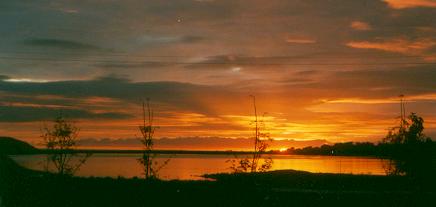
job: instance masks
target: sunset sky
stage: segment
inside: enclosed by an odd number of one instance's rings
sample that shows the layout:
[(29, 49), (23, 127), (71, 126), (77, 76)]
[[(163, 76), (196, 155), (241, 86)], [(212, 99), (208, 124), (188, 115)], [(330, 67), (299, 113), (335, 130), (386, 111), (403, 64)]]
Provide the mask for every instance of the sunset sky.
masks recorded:
[(405, 94), (407, 113), (416, 112), (425, 119), (426, 135), (436, 138), (436, 4), (435, 0), (238, 0), (33, 0), (27, 1), (1, 0), (0, 8), (0, 135), (16, 137), (36, 144), (40, 139), (40, 128), (54, 118), (61, 112), (80, 128), (80, 138), (131, 138), (139, 136), (138, 126), (141, 122), (141, 101), (149, 97), (155, 112), (158, 138), (201, 137), (246, 138), (252, 136), (253, 112), (251, 94), (256, 96), (259, 114), (264, 114), (265, 129), (274, 139), (323, 140), (330, 142), (357, 141), (378, 141), (387, 133), (387, 129), (396, 124), (399, 113), (399, 94)]

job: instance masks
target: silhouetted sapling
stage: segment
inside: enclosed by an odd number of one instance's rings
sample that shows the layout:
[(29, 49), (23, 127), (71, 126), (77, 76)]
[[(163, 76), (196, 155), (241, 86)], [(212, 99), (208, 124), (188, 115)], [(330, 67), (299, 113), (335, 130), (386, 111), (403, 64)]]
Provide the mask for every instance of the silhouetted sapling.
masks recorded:
[[(42, 131), (44, 133), (40, 136), (43, 138), (45, 146), (49, 151), (47, 158), (47, 162), (45, 167), (47, 171), (54, 169), (57, 174), (62, 175), (72, 176), (79, 169), (82, 164), (84, 164), (91, 154), (80, 155), (74, 152), (74, 148), (76, 145), (76, 140), (78, 136), (78, 128), (73, 125), (61, 116), (58, 116), (54, 121), (52, 128), (45, 126)], [(53, 168), (50, 167), (52, 164)]]
[(262, 156), (266, 151), (268, 147), (267, 141), (272, 141), (268, 133), (263, 133), (261, 128), (264, 128), (264, 122), (259, 120), (257, 113), (256, 101), (255, 96), (250, 95), (253, 99), (254, 115), (254, 149), (252, 158), (245, 158), (237, 160), (237, 159), (228, 160), (231, 164), (231, 170), (236, 173), (241, 172), (258, 172), (258, 171), (262, 172), (271, 169), (273, 162), (270, 157), (263, 158), (263, 162), (261, 165), (259, 164), (262, 158)]
[[(142, 107), (143, 111), (143, 122), (142, 126), (138, 126), (141, 133), (141, 141), (143, 145), (144, 149), (143, 155), (138, 160), (144, 169), (144, 175), (145, 179), (154, 179), (158, 178), (158, 173), (164, 166), (168, 164), (169, 160), (168, 158), (166, 161), (159, 166), (159, 162), (155, 161), (156, 156), (153, 152), (153, 147), (154, 143), (153, 139), (156, 128), (153, 124), (154, 116), (153, 111), (150, 106), (149, 99), (147, 99), (146, 105), (143, 101)], [(146, 117), (146, 110), (148, 115)], [(146, 109), (147, 106), (147, 111)]]

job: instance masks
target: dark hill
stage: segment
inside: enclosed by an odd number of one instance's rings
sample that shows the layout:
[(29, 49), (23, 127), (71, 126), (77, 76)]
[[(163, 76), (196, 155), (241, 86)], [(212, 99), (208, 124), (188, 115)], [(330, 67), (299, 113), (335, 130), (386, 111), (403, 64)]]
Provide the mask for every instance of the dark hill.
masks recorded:
[(38, 149), (35, 148), (31, 145), (25, 142), (9, 137), (0, 137), (0, 154), (6, 154), (10, 155), (15, 154), (30, 154), (38, 152)]

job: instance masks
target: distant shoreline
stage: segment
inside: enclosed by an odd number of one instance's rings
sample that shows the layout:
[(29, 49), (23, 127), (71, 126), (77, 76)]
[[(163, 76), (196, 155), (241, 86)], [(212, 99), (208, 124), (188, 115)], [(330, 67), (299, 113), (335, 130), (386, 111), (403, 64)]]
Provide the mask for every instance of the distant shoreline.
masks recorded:
[[(221, 154), (225, 155), (242, 154), (253, 154), (253, 152), (251, 151), (223, 151), (215, 150), (217, 151), (197, 150), (154, 150), (149, 153), (158, 154)], [(72, 150), (67, 150), (64, 152), (77, 153), (81, 153), (104, 154), (117, 153), (120, 154), (138, 154), (143, 153), (146, 151), (144, 150), (121, 150), (101, 149), (76, 149)], [(45, 149), (38, 149), (38, 150), (34, 152), (28, 154), (49, 154), (55, 152), (55, 151)], [(266, 152), (262, 154), (277, 154), (290, 155), (289, 153), (281, 152), (276, 152), (270, 151), (272, 152)]]
[[(173, 155), (180, 154), (203, 155), (251, 155), (254, 153), (250, 151), (210, 151), (188, 150), (154, 150), (149, 153), (154, 154), (164, 154)], [(141, 154), (145, 152), (144, 150), (109, 150), (101, 149), (97, 150), (87, 149), (78, 149), (74, 150), (69, 150), (65, 153), (92, 154)], [(295, 154), (286, 152), (272, 151), (262, 153), (262, 155), (284, 155), (307, 156), (326, 156), (339, 157), (337, 156), (346, 157), (361, 157), (383, 159), (389, 158), (385, 156), (367, 155), (334, 155), (312, 154)], [(21, 154), (10, 154), (13, 155), (38, 155), (51, 154), (56, 152), (54, 151), (44, 149), (39, 149), (37, 152)], [(56, 153), (60, 153), (57, 150)]]

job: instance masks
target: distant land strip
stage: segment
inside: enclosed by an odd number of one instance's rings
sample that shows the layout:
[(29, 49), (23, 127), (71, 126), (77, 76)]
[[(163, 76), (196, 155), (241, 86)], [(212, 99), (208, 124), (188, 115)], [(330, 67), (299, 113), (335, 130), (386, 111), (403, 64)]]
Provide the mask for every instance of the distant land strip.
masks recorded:
[[(64, 150), (62, 151), (58, 150), (54, 150), (41, 149), (29, 154), (49, 154), (62, 152), (69, 153), (81, 153), (104, 154), (115, 153), (122, 154), (138, 154), (146, 152), (145, 150), (120, 150), (92, 149), (84, 149)], [(226, 155), (239, 154), (253, 154), (253, 152), (251, 151), (235, 151), (229, 150), (223, 151), (217, 150), (217, 151), (195, 150), (153, 150), (148, 153), (155, 154), (222, 154)], [(269, 151), (262, 154), (288, 154), (286, 153), (274, 151)]]

